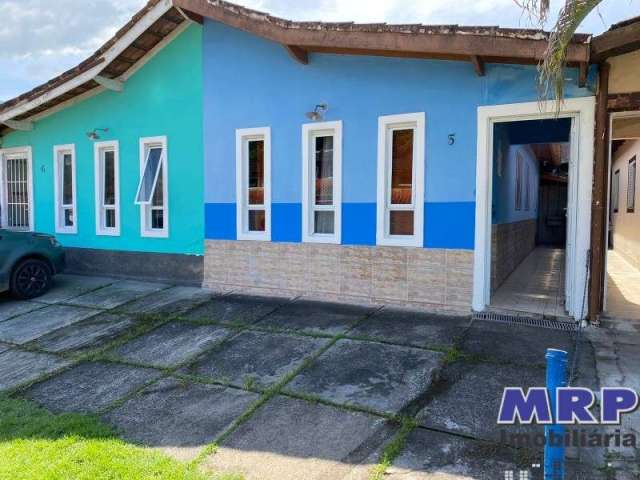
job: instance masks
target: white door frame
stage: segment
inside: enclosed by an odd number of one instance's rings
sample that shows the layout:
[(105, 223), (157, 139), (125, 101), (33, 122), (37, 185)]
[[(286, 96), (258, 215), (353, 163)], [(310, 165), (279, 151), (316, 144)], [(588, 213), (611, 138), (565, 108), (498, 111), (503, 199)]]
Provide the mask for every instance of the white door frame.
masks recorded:
[[(595, 108), (595, 96), (564, 100), (559, 117), (573, 118), (571, 136), (571, 157), (569, 173), (568, 228), (567, 243), (575, 254), (567, 256), (567, 311), (573, 317), (583, 319), (587, 314), (588, 295), (584, 294), (588, 280), (586, 268), (590, 243), (592, 185), (594, 148)], [(473, 297), (473, 310), (484, 311), (490, 303), (491, 287), (491, 258), (493, 154), (493, 128), (496, 123), (524, 120), (547, 119), (555, 118), (555, 101), (520, 103), (478, 107), (478, 130), (476, 186), (476, 210)]]
[(612, 156), (612, 144), (614, 140), (613, 133), (613, 125), (614, 119), (627, 117), (636, 118), (640, 118), (640, 111), (622, 111), (620, 112), (612, 112), (609, 116), (609, 141), (607, 146), (608, 158), (607, 164), (608, 174), (606, 216), (606, 223), (605, 227), (606, 231), (604, 249), (605, 247), (603, 294), (603, 312), (606, 312), (608, 304), (608, 259), (609, 241), (611, 214), (611, 194), (613, 159)]
[(2, 228), (7, 228), (8, 221), (7, 212), (7, 195), (5, 183), (6, 176), (5, 167), (6, 169), (5, 157), (19, 155), (23, 155), (27, 158), (28, 180), (28, 198), (29, 206), (28, 215), (29, 227), (26, 229), (17, 229), (19, 230), (34, 231), (35, 219), (34, 189), (33, 174), (33, 169), (32, 150), (30, 146), (25, 147), (17, 147), (0, 149), (0, 196), (1, 222)]

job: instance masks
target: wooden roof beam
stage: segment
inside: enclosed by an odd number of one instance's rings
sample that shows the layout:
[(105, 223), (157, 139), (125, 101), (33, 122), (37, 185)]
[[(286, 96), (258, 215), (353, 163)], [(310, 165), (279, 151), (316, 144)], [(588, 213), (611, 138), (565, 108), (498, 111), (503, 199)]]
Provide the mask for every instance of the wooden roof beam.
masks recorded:
[(614, 29), (594, 38), (591, 43), (591, 63), (599, 63), (610, 57), (619, 55), (640, 49), (640, 21), (625, 26)]
[(33, 131), (33, 123), (28, 121), (8, 120), (1, 122), (8, 127), (14, 130), (23, 131)]
[(291, 57), (296, 61), (301, 64), (306, 65), (309, 63), (309, 57), (308, 52), (304, 49), (300, 47), (293, 45), (283, 45)]
[(122, 92), (124, 89), (124, 83), (121, 81), (109, 78), (99, 75), (94, 77), (94, 81), (106, 89), (111, 90), (117, 92)]
[(471, 61), (475, 70), (477, 75), (481, 77), (485, 75), (485, 66), (484, 62), (482, 58), (476, 55), (472, 55), (471, 57)]
[(579, 74), (578, 85), (580, 88), (584, 88), (586, 86), (588, 77), (589, 64), (586, 62), (581, 62), (579, 65)]

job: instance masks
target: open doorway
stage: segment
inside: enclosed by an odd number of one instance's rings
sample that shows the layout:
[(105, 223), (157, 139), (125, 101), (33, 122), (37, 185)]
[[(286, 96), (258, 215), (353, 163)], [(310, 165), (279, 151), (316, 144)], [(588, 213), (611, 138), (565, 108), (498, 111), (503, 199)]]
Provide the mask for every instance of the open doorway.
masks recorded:
[(609, 229), (607, 237), (608, 246), (606, 267), (605, 314), (609, 317), (618, 320), (628, 320), (640, 322), (640, 198), (638, 191), (638, 173), (637, 164), (640, 159), (640, 112), (626, 113), (613, 114), (611, 122), (609, 210)]
[(565, 318), (565, 287), (568, 197), (572, 118), (502, 122), (494, 125), (492, 213), (491, 288), (490, 307), (503, 311), (522, 312), (554, 318)]

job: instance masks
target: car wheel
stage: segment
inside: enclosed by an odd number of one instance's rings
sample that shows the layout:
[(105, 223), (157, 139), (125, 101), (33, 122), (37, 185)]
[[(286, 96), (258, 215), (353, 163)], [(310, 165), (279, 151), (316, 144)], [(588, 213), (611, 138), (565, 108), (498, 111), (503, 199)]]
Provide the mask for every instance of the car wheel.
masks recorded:
[(11, 278), (11, 291), (14, 296), (21, 299), (29, 299), (37, 297), (47, 292), (51, 285), (51, 270), (48, 264), (42, 260), (34, 259), (27, 259), (19, 264), (15, 269)]

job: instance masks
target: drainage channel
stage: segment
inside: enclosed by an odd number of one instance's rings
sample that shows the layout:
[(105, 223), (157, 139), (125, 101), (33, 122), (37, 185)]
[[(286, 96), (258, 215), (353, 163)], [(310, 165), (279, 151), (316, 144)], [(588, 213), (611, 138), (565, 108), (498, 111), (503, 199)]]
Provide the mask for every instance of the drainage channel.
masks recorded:
[(473, 316), (473, 320), (479, 320), (509, 324), (513, 325), (534, 327), (573, 332), (577, 331), (577, 324), (573, 322), (563, 321), (514, 313), (510, 313), (489, 311), (483, 312), (474, 312)]

